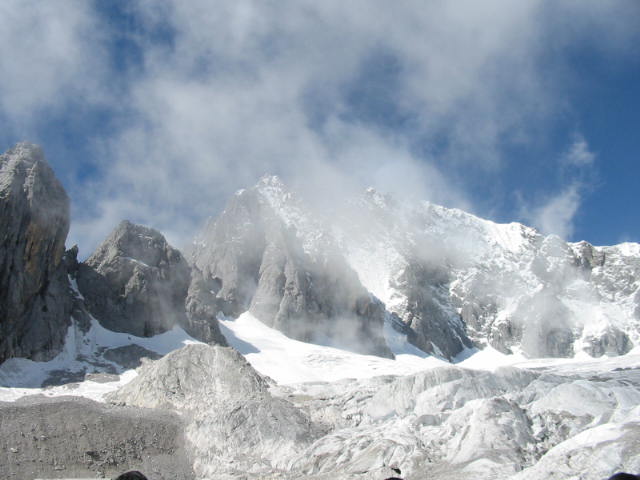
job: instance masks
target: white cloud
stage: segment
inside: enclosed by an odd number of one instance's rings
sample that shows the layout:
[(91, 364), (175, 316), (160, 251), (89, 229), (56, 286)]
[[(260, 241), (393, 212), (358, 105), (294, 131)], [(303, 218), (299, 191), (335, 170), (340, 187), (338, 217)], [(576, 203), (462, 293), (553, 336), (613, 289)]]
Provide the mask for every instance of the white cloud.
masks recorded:
[[(233, 190), (252, 184), (264, 173), (275, 173), (317, 195), (373, 184), (383, 190), (403, 191), (449, 205), (469, 208), (474, 203), (457, 178), (496, 173), (510, 159), (500, 156), (504, 140), (533, 141), (556, 110), (563, 80), (539, 62), (549, 29), (571, 18), (574, 27), (552, 37), (558, 49), (589, 29), (601, 35), (619, 7), (603, 8), (600, 3), (569, 3), (559, 6), (540, 0), (513, 2), (501, 0), (444, 2), (328, 1), (257, 2), (235, 0), (230, 2), (149, 0), (127, 5), (151, 31), (157, 25), (176, 34), (165, 43), (134, 35), (144, 58), (140, 70), (126, 79), (126, 89), (110, 101), (124, 105), (130, 113), (118, 134), (96, 148), (105, 177), (73, 187), (78, 214), (71, 231), (75, 239), (91, 246), (123, 217), (159, 228), (177, 243), (186, 241), (205, 216), (215, 213)], [(5, 113), (28, 124), (44, 106), (62, 104), (79, 95), (91, 102), (104, 102), (110, 80), (119, 78), (103, 45), (105, 33), (90, 3), (80, 1), (40, 2), (9, 0), (0, 6), (0, 105)], [(390, 104), (411, 122), (406, 129), (380, 128), (389, 114), (384, 105)], [(594, 162), (586, 142), (575, 144), (566, 159), (573, 164)], [(566, 220), (579, 194), (558, 195), (556, 206)], [(367, 92), (373, 111), (358, 112), (348, 94)], [(368, 92), (366, 88), (382, 71), (394, 81)], [(82, 206), (99, 204), (95, 219)], [(540, 211), (540, 219), (551, 219), (553, 213)], [(561, 221), (544, 220), (543, 225), (561, 225)], [(622, 49), (623, 41), (604, 42)], [(431, 154), (433, 144), (446, 146)], [(424, 151), (411, 144), (418, 139)]]
[[(121, 209), (123, 196), (134, 200), (121, 216), (143, 211), (147, 221), (169, 232), (176, 226), (189, 237), (193, 229), (183, 224), (200, 220), (196, 215), (185, 219), (185, 209), (213, 213), (229, 192), (254, 182), (262, 173), (279, 172), (287, 181), (307, 184), (306, 191), (323, 192), (328, 184), (357, 187), (374, 184), (383, 189), (402, 191), (458, 207), (469, 207), (472, 203), (444, 169), (468, 165), (482, 170), (499, 168), (498, 141), (507, 132), (521, 127), (529, 115), (537, 115), (546, 92), (537, 85), (531, 59), (537, 2), (524, 2), (506, 10), (496, 0), (480, 7), (471, 1), (455, 6), (439, 2), (410, 2), (395, 6), (386, 2), (293, 2), (285, 6), (264, 2), (232, 2), (213, 5), (206, 1), (166, 2), (165, 18), (156, 17), (157, 2), (147, 2), (141, 10), (148, 22), (169, 21), (176, 32), (173, 47), (146, 45), (145, 70), (131, 86), (130, 102), (139, 120), (109, 144), (107, 183)], [(353, 118), (345, 91), (358, 91), (367, 80), (366, 62), (383, 61), (386, 55), (398, 63), (394, 92), (381, 92), (415, 122), (416, 133), (427, 144), (445, 139), (449, 146), (440, 164), (413, 152), (401, 132), (385, 132), (367, 118)], [(496, 69), (514, 72), (501, 78)], [(315, 113), (321, 118), (316, 126), (310, 119)], [(515, 105), (512, 94), (524, 99)]]
[(84, 102), (94, 100), (100, 95), (97, 85), (105, 72), (98, 57), (103, 53), (86, 39), (92, 38), (98, 43), (100, 38), (100, 27), (94, 16), (89, 3), (79, 0), (66, 0), (59, 2), (41, 2), (30, 0), (4, 0), (0, 5), (0, 84), (0, 112), (12, 122), (4, 127), (29, 132), (46, 109), (58, 108), (71, 100)]
[(535, 227), (545, 234), (554, 234), (569, 241), (574, 231), (575, 223), (575, 217), (579, 209), (582, 200), (579, 185), (575, 184), (569, 186), (561, 192), (549, 198), (541, 205), (531, 210), (531, 212), (523, 211), (523, 216), (529, 220)]
[(561, 160), (567, 165), (578, 167), (588, 167), (593, 165), (596, 158), (596, 155), (590, 150), (587, 142), (581, 134), (576, 134), (574, 141)]

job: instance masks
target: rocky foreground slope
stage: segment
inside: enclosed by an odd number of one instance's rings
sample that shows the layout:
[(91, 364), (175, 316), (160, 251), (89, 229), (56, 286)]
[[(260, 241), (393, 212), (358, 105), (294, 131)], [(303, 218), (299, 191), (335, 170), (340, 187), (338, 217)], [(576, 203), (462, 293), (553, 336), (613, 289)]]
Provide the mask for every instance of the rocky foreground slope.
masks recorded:
[(316, 382), (285, 387), (276, 385), (253, 370), (238, 353), (229, 348), (193, 344), (142, 368), (137, 378), (108, 398), (119, 404), (179, 411), (186, 422), (186, 437), (196, 458), (194, 465), (197, 478), (333, 478), (344, 479), (377, 478), (389, 466), (399, 466), (407, 479), (451, 479), (470, 474), (475, 478), (584, 479), (606, 478), (613, 470), (639, 471), (640, 463), (636, 448), (640, 445), (640, 369), (566, 375), (547, 370), (529, 371), (506, 366), (491, 373), (446, 366), (406, 376), (385, 376), (364, 380), (351, 379), (332, 383)]
[(7, 479), (59, 478), (106, 478), (116, 476), (134, 463), (151, 478), (161, 480), (190, 480), (194, 478), (191, 455), (184, 439), (184, 424), (178, 415), (161, 411), (110, 406), (75, 397), (63, 397), (51, 399), (28, 397), (15, 403), (0, 402), (0, 478)]

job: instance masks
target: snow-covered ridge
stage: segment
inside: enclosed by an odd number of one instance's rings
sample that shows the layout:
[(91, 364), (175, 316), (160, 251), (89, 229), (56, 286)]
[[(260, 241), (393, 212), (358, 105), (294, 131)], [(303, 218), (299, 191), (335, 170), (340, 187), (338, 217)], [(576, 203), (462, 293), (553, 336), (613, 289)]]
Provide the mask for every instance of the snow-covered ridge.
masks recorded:
[[(311, 210), (300, 195), (292, 193), (278, 177), (264, 177), (254, 190), (300, 238), (307, 253), (317, 256), (331, 246), (341, 252), (349, 266), (356, 271), (362, 284), (394, 313), (407, 322), (416, 315), (411, 299), (418, 295), (431, 299), (425, 307), (429, 312), (439, 311), (440, 321), (455, 326), (461, 319), (465, 322), (467, 335), (479, 346), (490, 345), (505, 353), (521, 352), (531, 357), (558, 356), (622, 354), (640, 342), (640, 244), (631, 243), (596, 248), (586, 242), (568, 243), (553, 235), (545, 237), (534, 229), (518, 223), (499, 224), (456, 209), (442, 207), (428, 202), (411, 202), (394, 198), (369, 188), (361, 196), (348, 200), (343, 211), (329, 216)], [(564, 340), (546, 346), (544, 337), (557, 330), (555, 336)]]

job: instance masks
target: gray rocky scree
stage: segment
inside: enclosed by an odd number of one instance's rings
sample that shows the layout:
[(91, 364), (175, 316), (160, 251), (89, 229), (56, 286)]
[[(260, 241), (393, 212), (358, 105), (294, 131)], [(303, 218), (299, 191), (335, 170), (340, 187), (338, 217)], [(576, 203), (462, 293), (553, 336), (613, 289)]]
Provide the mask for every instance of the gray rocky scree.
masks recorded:
[(114, 478), (125, 470), (138, 469), (154, 480), (193, 480), (195, 476), (191, 464), (190, 451), (186, 446), (183, 420), (176, 413), (159, 410), (111, 406), (76, 397), (64, 397), (50, 398), (32, 395), (11, 403), (0, 402), (0, 479), (58, 478)]
[(211, 221), (197, 238), (190, 253), (192, 261), (211, 285), (222, 310), (227, 315), (235, 316), (249, 309), (262, 322), (298, 340), (310, 342), (329, 342), (358, 352), (388, 357), (393, 357), (383, 337), (385, 306), (372, 296), (361, 284), (356, 273), (350, 268), (338, 251), (330, 246), (312, 255), (304, 250), (302, 241), (290, 227), (279, 217), (259, 188), (255, 188), (237, 193), (230, 201), (225, 210), (215, 221)]
[(213, 296), (207, 292), (200, 274), (191, 268), (178, 250), (169, 245), (159, 231), (124, 220), (118, 226), (85, 262), (78, 265), (77, 276), (78, 287), (84, 298), (88, 309), (103, 326), (111, 330), (147, 337), (162, 333), (178, 325), (200, 340), (211, 343), (226, 344), (224, 337), (220, 333), (216, 317), (217, 309)]
[(63, 260), (65, 242), (69, 227), (69, 200), (62, 186), (45, 160), (41, 149), (33, 144), (21, 143), (0, 156), (0, 363), (11, 357), (27, 357), (36, 360), (48, 360), (60, 351), (66, 334), (72, 304), (65, 264)]

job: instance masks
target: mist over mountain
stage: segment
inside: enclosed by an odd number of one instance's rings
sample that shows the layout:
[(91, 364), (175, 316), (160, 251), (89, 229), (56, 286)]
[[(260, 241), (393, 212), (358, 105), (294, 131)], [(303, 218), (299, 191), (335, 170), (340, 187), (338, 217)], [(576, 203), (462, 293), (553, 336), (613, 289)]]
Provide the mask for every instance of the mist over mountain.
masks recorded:
[[(549, 357), (572, 357), (583, 352), (594, 357), (626, 354), (638, 341), (640, 287), (637, 243), (597, 248), (586, 242), (568, 243), (556, 236), (546, 236), (522, 224), (497, 224), (454, 209), (449, 209), (426, 202), (412, 202), (382, 194), (372, 189), (346, 201), (341, 211), (323, 212), (306, 205), (302, 197), (286, 187), (278, 177), (266, 176), (255, 187), (237, 192), (219, 218), (211, 221), (192, 243), (190, 258), (218, 287), (217, 297), (227, 302), (226, 313), (236, 316), (247, 309), (266, 323), (296, 338), (310, 340), (309, 334), (297, 332), (290, 319), (310, 318), (319, 313), (346, 318), (346, 313), (325, 308), (316, 299), (329, 298), (331, 306), (339, 303), (319, 268), (328, 269), (343, 295), (353, 285), (367, 290), (372, 306), (385, 313), (374, 313), (404, 331), (412, 343), (425, 352), (451, 360), (470, 349), (489, 346), (505, 354), (521, 353), (530, 358)], [(357, 305), (356, 312), (372, 307)], [(301, 275), (308, 280), (301, 288)]]
[[(64, 250), (69, 224), (69, 199), (38, 147), (24, 143), (0, 156), (0, 401), (0, 410), (14, 419), (2, 424), (1, 476), (63, 472), (67, 475), (114, 474), (134, 465), (154, 472), (157, 478), (305, 478), (384, 479), (392, 466), (400, 466), (407, 478), (453, 478), (464, 473), (483, 478), (553, 478), (577, 474), (584, 465), (569, 462), (577, 457), (590, 468), (579, 478), (602, 479), (615, 469), (640, 470), (635, 445), (639, 442), (640, 245), (629, 243), (606, 247), (567, 242), (518, 223), (497, 224), (462, 211), (367, 190), (342, 202), (311, 203), (275, 176), (265, 176), (255, 185), (235, 193), (220, 216), (210, 219), (184, 253), (171, 246), (159, 231), (123, 220), (84, 262), (77, 261), (77, 247)], [(15, 440), (32, 414), (51, 421), (35, 440)], [(76, 427), (99, 418), (108, 423), (104, 439), (86, 439)], [(134, 416), (141, 430), (119, 427)], [(37, 438), (52, 439), (51, 448), (38, 448)], [(66, 446), (51, 453), (56, 438)], [(177, 452), (179, 462), (168, 462), (170, 452)]]

